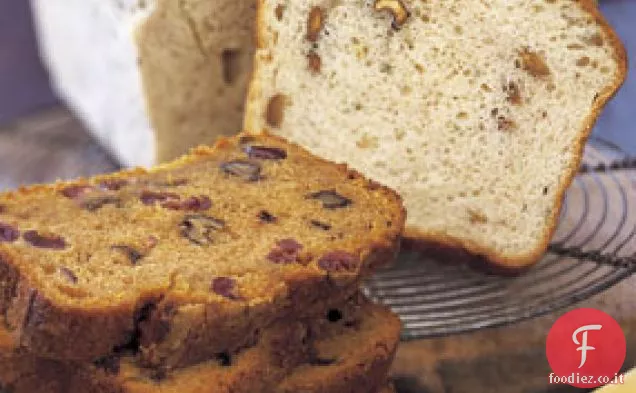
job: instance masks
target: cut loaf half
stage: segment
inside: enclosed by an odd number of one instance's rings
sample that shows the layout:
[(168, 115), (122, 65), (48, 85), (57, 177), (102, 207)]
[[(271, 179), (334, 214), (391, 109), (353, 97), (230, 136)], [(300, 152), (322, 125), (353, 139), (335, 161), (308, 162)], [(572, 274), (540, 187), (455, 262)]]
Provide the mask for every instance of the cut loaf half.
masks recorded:
[(259, 0), (256, 60), (246, 108), (244, 127), (256, 133), (264, 129), (286, 137), (327, 158), (345, 161), (365, 174), (398, 190), (404, 198), (408, 212), (408, 238), (456, 246), (486, 257), (500, 267), (516, 270), (531, 265), (542, 255), (555, 228), (563, 196), (577, 170), (585, 142), (601, 109), (623, 82), (626, 72), (626, 56), (621, 43), (591, 1), (548, 0), (544, 1), (516, 0), (385, 0), (371, 1), (349, 0)]
[(41, 57), (49, 72), (55, 90), (94, 135), (123, 166), (149, 166), (174, 159), (198, 144), (211, 144), (218, 135), (231, 135), (240, 131), (245, 97), (254, 48), (253, 31), (256, 0), (219, 1), (204, 0), (31, 0)]

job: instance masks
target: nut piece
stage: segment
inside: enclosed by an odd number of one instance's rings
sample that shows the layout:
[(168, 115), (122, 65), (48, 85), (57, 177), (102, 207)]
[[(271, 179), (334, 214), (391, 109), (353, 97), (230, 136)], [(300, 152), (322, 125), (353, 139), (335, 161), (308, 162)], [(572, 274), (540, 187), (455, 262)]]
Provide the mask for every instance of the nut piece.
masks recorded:
[(30, 230), (23, 233), (23, 238), (26, 242), (35, 247), (40, 248), (60, 250), (66, 248), (66, 243), (64, 239), (60, 236), (52, 234), (41, 234), (34, 230)]
[(481, 212), (472, 209), (468, 209), (469, 221), (472, 225), (479, 224), (486, 224), (488, 221), (487, 217)]
[(236, 294), (236, 282), (234, 279), (227, 277), (218, 277), (214, 279), (213, 278), (210, 289), (215, 293), (219, 295), (227, 298), (231, 300), (239, 300), (241, 297)]
[(506, 100), (514, 105), (520, 105), (522, 102), (520, 90), (518, 84), (512, 81), (507, 82), (509, 83), (503, 85), (503, 90), (507, 95)]
[(293, 239), (283, 239), (277, 242), (277, 247), (272, 250), (267, 256), (267, 259), (274, 263), (279, 264), (288, 264), (296, 262), (298, 259), (298, 253), (303, 247), (302, 245)]
[(273, 223), (277, 221), (277, 218), (269, 212), (265, 210), (263, 210), (259, 212), (258, 216), (261, 221), (268, 223)]
[(407, 9), (402, 0), (376, 0), (374, 4), (374, 9), (377, 11), (389, 11), (393, 16), (393, 20), (391, 25), (394, 30), (398, 30), (400, 28), (404, 25), (411, 14)]
[(334, 251), (326, 254), (321, 257), (318, 261), (318, 266), (324, 270), (330, 272), (351, 272), (355, 271), (359, 263), (358, 258), (354, 255), (344, 251)]
[(60, 267), (59, 270), (60, 274), (65, 277), (68, 281), (74, 284), (77, 284), (78, 280), (78, 278), (74, 272), (68, 268), (66, 267)]
[(0, 243), (7, 242), (15, 242), (19, 238), (20, 234), (19, 230), (16, 227), (0, 222)]
[(325, 231), (329, 231), (332, 227), (330, 224), (324, 223), (320, 221), (316, 220), (311, 220), (310, 223), (312, 226), (323, 230)]
[(117, 191), (124, 187), (124, 186), (128, 185), (128, 181), (123, 179), (107, 179), (99, 183), (100, 188), (110, 191)]
[(323, 203), (323, 207), (327, 209), (333, 209), (346, 207), (352, 204), (351, 200), (339, 194), (333, 190), (323, 190), (318, 192), (314, 193), (308, 195), (308, 198), (313, 199), (319, 200)]
[(308, 63), (308, 67), (311, 72), (315, 74), (319, 74), (321, 71), (321, 58), (316, 52), (312, 51), (308, 53), (307, 57)]
[(83, 208), (87, 210), (92, 212), (101, 209), (104, 205), (111, 204), (121, 208), (121, 199), (117, 197), (111, 196), (105, 196), (101, 195), (103, 196), (98, 196), (83, 198), (79, 204)]
[(524, 48), (519, 54), (521, 58), (521, 68), (527, 72), (534, 77), (546, 77), (550, 75), (550, 70), (543, 58), (538, 54), (529, 50), (528, 48)]
[(499, 116), (497, 119), (497, 127), (499, 131), (511, 131), (517, 129), (517, 125), (515, 121), (504, 116)]
[(271, 97), (268, 103), (266, 111), (266, 118), (267, 124), (273, 127), (277, 128), (281, 126), (284, 119), (284, 108), (286, 99), (284, 95), (279, 93)]
[(223, 230), (225, 227), (225, 221), (209, 216), (200, 214), (185, 216), (180, 225), (180, 231), (181, 235), (189, 240), (193, 243), (199, 245), (208, 245), (213, 243), (213, 232)]
[(144, 255), (133, 247), (128, 245), (115, 245), (110, 248), (114, 250), (120, 251), (126, 255), (126, 256), (130, 261), (132, 265), (136, 265), (138, 261), (144, 257)]
[(287, 158), (287, 152), (283, 149), (274, 147), (258, 146), (253, 146), (247, 145), (244, 150), (248, 157), (252, 159), (275, 160), (282, 160)]
[(261, 177), (260, 175), (261, 169), (260, 165), (256, 163), (244, 160), (233, 160), (233, 161), (222, 163), (220, 167), (222, 171), (229, 175), (235, 176), (241, 178), (246, 181), (251, 182), (259, 180)]
[(310, 11), (307, 23), (307, 39), (311, 42), (317, 41), (319, 34), (323, 27), (325, 17), (323, 9), (315, 5)]
[(181, 198), (178, 194), (166, 192), (158, 192), (145, 190), (141, 192), (140, 198), (141, 202), (145, 205), (151, 205), (157, 202), (163, 202), (169, 200), (178, 200)]
[(275, 8), (275, 15), (277, 20), (280, 21), (282, 20), (284, 15), (285, 9), (286, 8), (284, 5), (280, 4)]
[(176, 200), (170, 200), (162, 203), (161, 206), (168, 209), (173, 210), (196, 211), (204, 211), (209, 209), (213, 206), (210, 198), (204, 195), (197, 197), (193, 196), (186, 199), (182, 201)]

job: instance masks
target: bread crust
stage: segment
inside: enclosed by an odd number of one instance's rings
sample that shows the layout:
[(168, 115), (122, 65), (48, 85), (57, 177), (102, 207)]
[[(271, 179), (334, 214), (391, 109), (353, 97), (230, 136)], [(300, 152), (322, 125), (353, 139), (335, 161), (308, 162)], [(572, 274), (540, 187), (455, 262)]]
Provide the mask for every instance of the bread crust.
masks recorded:
[[(285, 285), (272, 288), (271, 296), (262, 304), (236, 304), (219, 300), (208, 303), (173, 292), (168, 289), (146, 292), (137, 298), (125, 299), (113, 304), (96, 304), (90, 307), (74, 306), (50, 295), (28, 270), (28, 261), (22, 260), (16, 251), (4, 244), (0, 244), (0, 272), (9, 272), (0, 276), (0, 311), (5, 317), (15, 346), (26, 348), (38, 356), (56, 359), (89, 361), (111, 354), (116, 348), (129, 345), (133, 336), (140, 335), (140, 314), (167, 305), (174, 308), (201, 306), (201, 310), (185, 321), (192, 335), (179, 346), (178, 355), (171, 366), (177, 367), (196, 362), (206, 356), (227, 350), (228, 346), (238, 348), (257, 332), (275, 320), (293, 315), (301, 316), (328, 302), (342, 300), (357, 290), (361, 279), (378, 267), (389, 264), (396, 258), (406, 215), (401, 199), (393, 190), (369, 181), (368, 187), (394, 202), (394, 224), (385, 231), (373, 231), (369, 237), (357, 245), (362, 263), (359, 271), (355, 274), (327, 273), (318, 269), (289, 269), (284, 275)], [(149, 170), (137, 168), (111, 175), (94, 177), (91, 181), (116, 180), (178, 167), (203, 156), (214, 154), (215, 150), (234, 145), (243, 135), (232, 138), (222, 138), (212, 147), (203, 146), (193, 149), (190, 155)], [(69, 182), (60, 182), (52, 186), (37, 185), (6, 193), (1, 200), (19, 200), (22, 196), (38, 192), (56, 192), (69, 185), (86, 184), (87, 178)], [(149, 344), (155, 351), (171, 353), (172, 345), (170, 336)], [(361, 174), (350, 170), (344, 165), (337, 165), (335, 169), (351, 178), (362, 178)], [(283, 138), (272, 136), (258, 136), (281, 143), (285, 143)], [(322, 158), (315, 158), (317, 163), (335, 166)], [(287, 144), (291, 147), (306, 154), (298, 145)], [(224, 337), (217, 332), (225, 332), (232, 337)], [(233, 338), (236, 342), (228, 343), (227, 338)]]
[(567, 171), (560, 181), (554, 208), (551, 214), (548, 218), (544, 233), (534, 249), (524, 255), (502, 255), (494, 250), (478, 244), (470, 240), (451, 237), (441, 232), (425, 231), (418, 228), (407, 227), (404, 236), (406, 240), (403, 244), (405, 248), (416, 249), (425, 249), (433, 242), (445, 247), (464, 249), (483, 261), (481, 268), (506, 275), (516, 275), (524, 272), (544, 255), (557, 228), (560, 214), (566, 193), (578, 172), (580, 164), (583, 158), (584, 149), (597, 119), (608, 102), (618, 91), (623, 84), (627, 76), (628, 60), (625, 49), (617, 34), (601, 13), (596, 3), (592, 0), (577, 0), (581, 8), (590, 14), (601, 27), (614, 50), (614, 59), (618, 65), (618, 72), (612, 85), (605, 88), (594, 103), (592, 110), (584, 121), (584, 128), (581, 133), (573, 148), (574, 157)]
[[(212, 361), (153, 378), (154, 372), (136, 366), (127, 359), (115, 360), (104, 369), (80, 364), (76, 365), (36, 358), (29, 354), (5, 352), (6, 348), (0, 348), (0, 382), (12, 387), (14, 393), (138, 393), (164, 392), (195, 393), (273, 393), (303, 392), (320, 393), (366, 393), (375, 392), (385, 386), (388, 372), (396, 352), (401, 324), (397, 316), (384, 306), (370, 304), (363, 298), (355, 298), (342, 308), (345, 319), (335, 324), (326, 320), (283, 321), (265, 334), (266, 339), (255, 346), (247, 349), (225, 368)], [(335, 364), (309, 364), (316, 358), (335, 355), (339, 356)], [(350, 318), (357, 322), (355, 327), (345, 327)], [(314, 332), (306, 336), (308, 330)]]

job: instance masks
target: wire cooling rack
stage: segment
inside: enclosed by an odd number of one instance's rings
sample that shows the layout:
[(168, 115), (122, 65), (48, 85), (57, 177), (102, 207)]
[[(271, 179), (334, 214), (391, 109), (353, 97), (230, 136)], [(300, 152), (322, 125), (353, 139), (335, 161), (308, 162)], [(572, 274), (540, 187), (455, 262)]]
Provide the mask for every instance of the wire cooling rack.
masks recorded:
[(548, 251), (539, 263), (523, 274), (514, 278), (488, 275), (464, 264), (432, 259), (416, 252), (402, 253), (395, 267), (378, 273), (368, 281), (365, 291), (371, 298), (389, 306), (400, 316), (404, 324), (403, 338), (407, 340), (468, 332), (483, 328), (500, 326), (539, 316), (569, 306), (607, 289), (636, 272), (636, 158), (627, 157), (618, 147), (599, 139), (591, 139), (586, 147), (582, 167), (566, 195), (558, 227)]

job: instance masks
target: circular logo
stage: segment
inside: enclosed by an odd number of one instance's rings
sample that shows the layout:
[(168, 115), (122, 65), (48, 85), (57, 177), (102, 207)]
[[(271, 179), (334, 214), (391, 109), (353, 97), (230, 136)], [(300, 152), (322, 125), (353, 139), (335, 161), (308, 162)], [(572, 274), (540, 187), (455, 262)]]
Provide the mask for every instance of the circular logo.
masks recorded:
[(624, 363), (626, 355), (626, 343), (624, 334), (618, 322), (609, 315), (599, 310), (586, 308), (575, 310), (567, 313), (557, 320), (548, 334), (546, 348), (547, 358), (553, 372), (550, 376), (551, 382), (565, 384), (580, 388), (594, 388), (608, 384), (615, 380), (617, 375)]

